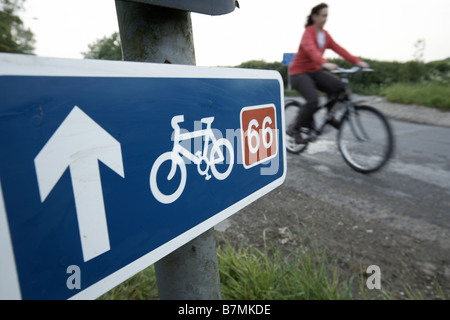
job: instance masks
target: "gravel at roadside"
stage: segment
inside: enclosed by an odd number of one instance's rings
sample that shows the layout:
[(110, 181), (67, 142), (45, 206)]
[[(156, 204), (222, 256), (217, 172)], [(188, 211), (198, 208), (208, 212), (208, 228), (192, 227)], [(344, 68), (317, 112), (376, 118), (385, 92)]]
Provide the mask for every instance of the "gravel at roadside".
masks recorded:
[(359, 96), (355, 99), (357, 101), (377, 108), (391, 118), (415, 123), (446, 127), (450, 127), (450, 112), (418, 105), (409, 105), (394, 103), (387, 101), (386, 98), (377, 96)]

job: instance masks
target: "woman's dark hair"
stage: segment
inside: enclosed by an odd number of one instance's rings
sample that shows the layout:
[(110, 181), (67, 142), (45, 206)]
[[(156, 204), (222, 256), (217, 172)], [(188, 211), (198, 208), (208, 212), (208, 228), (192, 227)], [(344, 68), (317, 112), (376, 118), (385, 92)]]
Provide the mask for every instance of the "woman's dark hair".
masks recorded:
[(307, 18), (307, 21), (305, 27), (307, 27), (314, 24), (314, 23), (311, 16), (316, 15), (324, 8), (328, 8), (328, 5), (324, 3), (321, 3), (312, 8), (311, 13)]

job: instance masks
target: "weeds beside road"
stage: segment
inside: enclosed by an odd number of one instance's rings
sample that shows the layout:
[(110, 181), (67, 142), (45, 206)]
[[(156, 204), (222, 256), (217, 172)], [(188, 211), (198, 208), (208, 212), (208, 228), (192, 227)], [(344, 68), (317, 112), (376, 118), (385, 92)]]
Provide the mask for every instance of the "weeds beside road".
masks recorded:
[[(406, 282), (400, 295), (396, 294), (387, 289), (377, 290), (369, 290), (366, 285), (367, 276), (363, 268), (353, 276), (348, 278), (339, 273), (337, 266), (338, 262), (331, 260), (325, 249), (321, 251), (307, 252), (301, 244), (297, 250), (286, 255), (282, 253), (281, 249), (275, 246), (267, 247), (261, 250), (253, 246), (244, 246), (234, 247), (228, 243), (218, 247), (218, 254), (222, 299), (227, 300), (341, 300), (362, 299), (423, 299), (422, 292), (412, 290)], [(155, 300), (159, 298), (154, 267), (150, 266), (102, 296), (98, 299), (105, 300)], [(434, 298), (446, 299), (445, 294), (441, 291), (438, 283), (436, 283), (436, 290), (440, 294)], [(360, 290), (357, 298), (352, 295), (352, 287), (354, 283)]]
[(405, 104), (416, 104), (435, 108), (443, 110), (450, 111), (450, 85), (436, 82), (426, 82), (422, 84), (395, 84), (383, 90), (381, 93), (388, 101)]

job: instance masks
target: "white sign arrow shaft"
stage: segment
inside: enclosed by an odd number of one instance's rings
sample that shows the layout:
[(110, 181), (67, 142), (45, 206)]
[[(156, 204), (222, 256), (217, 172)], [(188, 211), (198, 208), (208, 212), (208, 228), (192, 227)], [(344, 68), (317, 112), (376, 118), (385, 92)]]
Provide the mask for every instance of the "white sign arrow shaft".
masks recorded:
[(101, 161), (122, 177), (124, 177), (123, 163), (120, 143), (88, 116), (76, 105), (39, 153), (34, 160), (35, 164), (41, 201), (44, 201), (69, 166), (70, 170), (84, 261), (87, 261), (105, 252), (110, 250), (109, 238), (98, 161)]

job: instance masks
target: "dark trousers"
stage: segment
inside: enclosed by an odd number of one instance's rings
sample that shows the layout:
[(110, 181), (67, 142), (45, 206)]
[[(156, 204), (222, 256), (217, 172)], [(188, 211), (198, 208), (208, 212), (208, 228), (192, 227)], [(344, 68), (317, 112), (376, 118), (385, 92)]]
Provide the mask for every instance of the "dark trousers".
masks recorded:
[(339, 79), (327, 72), (321, 70), (316, 72), (297, 74), (290, 77), (292, 87), (298, 91), (306, 100), (305, 108), (301, 108), (296, 120), (294, 123), (294, 127), (288, 129), (297, 131), (302, 127), (311, 128), (314, 113), (318, 110), (318, 105), (319, 99), (317, 91), (318, 90), (325, 92), (328, 96), (335, 97), (345, 90), (345, 86)]

